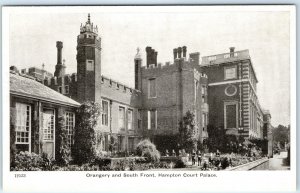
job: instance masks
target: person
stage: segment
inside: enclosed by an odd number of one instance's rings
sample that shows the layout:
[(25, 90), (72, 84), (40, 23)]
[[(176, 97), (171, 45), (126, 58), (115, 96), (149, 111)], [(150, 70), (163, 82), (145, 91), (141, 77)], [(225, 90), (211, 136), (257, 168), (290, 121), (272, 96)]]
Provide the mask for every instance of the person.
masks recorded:
[(174, 149), (172, 151), (172, 156), (175, 156), (176, 158), (176, 153)]
[(180, 149), (179, 152), (179, 156), (182, 156), (182, 153)]
[(194, 149), (192, 151), (192, 156), (191, 154), (192, 158), (192, 165), (195, 165), (196, 153)]
[(168, 157), (169, 157), (169, 153), (168, 149), (166, 149), (165, 156)]
[(218, 149), (217, 148), (216, 157), (220, 157), (220, 153)]
[(198, 166), (201, 166), (202, 156), (201, 152), (202, 151), (198, 150), (198, 155), (197, 153), (198, 158), (197, 162), (198, 160)]

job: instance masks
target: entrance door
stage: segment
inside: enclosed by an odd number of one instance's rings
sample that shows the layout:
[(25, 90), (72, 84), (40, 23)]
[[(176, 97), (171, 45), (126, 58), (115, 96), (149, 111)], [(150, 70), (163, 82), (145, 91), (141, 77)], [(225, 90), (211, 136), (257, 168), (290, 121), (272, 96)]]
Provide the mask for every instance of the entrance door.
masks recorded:
[(55, 113), (53, 109), (44, 109), (43, 112), (43, 125), (42, 123), (43, 129), (43, 152), (47, 154), (48, 154), (49, 158), (55, 158)]

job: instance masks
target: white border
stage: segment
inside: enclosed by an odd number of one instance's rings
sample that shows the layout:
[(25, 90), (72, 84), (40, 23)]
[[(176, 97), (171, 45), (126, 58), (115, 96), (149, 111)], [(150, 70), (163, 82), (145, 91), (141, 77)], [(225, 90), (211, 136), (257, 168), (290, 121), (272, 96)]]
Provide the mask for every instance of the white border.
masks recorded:
[[(2, 37), (3, 43), (2, 73), (3, 103), (3, 127), (3, 183), (4, 191), (23, 191), (41, 192), (39, 191), (52, 192), (57, 191), (64, 192), (68, 191), (81, 192), (91, 191), (120, 192), (152, 192), (173, 191), (177, 192), (206, 191), (230, 191), (234, 192), (249, 191), (296, 191), (296, 90), (296, 17), (295, 6), (221, 6), (185, 7), (181, 6), (167, 7), (158, 6), (153, 9), (153, 7), (142, 6), (137, 9), (136, 7), (118, 7), (109, 6), (100, 8), (102, 12), (118, 11), (119, 13), (126, 12), (177, 12), (216, 11), (290, 11), (290, 56), (291, 60), (290, 64), (291, 98), (290, 108), (291, 122), (291, 171), (277, 171), (235, 172), (229, 171), (209, 172), (217, 174), (218, 178), (114, 178), (90, 178), (86, 177), (87, 173), (109, 174), (116, 173), (141, 173), (139, 172), (9, 172), (9, 84), (9, 72), (8, 68), (9, 64), (9, 46), (8, 42), (9, 38), (9, 12), (19, 12), (19, 7), (3, 7), (2, 27), (3, 31)], [(68, 13), (96, 12), (97, 7), (67, 7), (36, 7), (35, 12), (40, 13), (46, 12), (55, 13), (59, 12)], [(15, 178), (13, 174), (26, 173), (27, 178)], [(200, 171), (194, 172), (181, 172), (167, 171), (166, 173), (201, 173)], [(27, 7), (27, 9), (21, 9), (22, 13), (32, 11), (32, 7)], [(154, 173), (149, 171), (144, 172), (145, 173)]]

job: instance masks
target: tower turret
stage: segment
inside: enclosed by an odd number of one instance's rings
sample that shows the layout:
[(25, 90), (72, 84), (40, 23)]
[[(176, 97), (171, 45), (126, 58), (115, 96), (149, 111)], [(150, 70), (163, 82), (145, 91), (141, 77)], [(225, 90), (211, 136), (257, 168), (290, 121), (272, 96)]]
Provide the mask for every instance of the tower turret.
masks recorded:
[(88, 14), (88, 18), (87, 22), (83, 25), (81, 23), (80, 29), (80, 33), (77, 38), (77, 63), (78, 85), (77, 90), (79, 102), (89, 101), (87, 100), (93, 101), (100, 102), (101, 98), (100, 92), (101, 88), (101, 39), (98, 35), (98, 27), (92, 23), (90, 18), (90, 14)]
[(59, 77), (61, 77), (65, 75), (65, 68), (66, 68), (64, 64), (62, 62), (62, 54), (63, 42), (59, 41), (56, 42), (57, 52), (57, 66), (56, 64), (55, 69), (54, 76)]
[(140, 48), (137, 48), (137, 52), (134, 59), (135, 67), (135, 89), (141, 90), (141, 72), (142, 58), (140, 52)]

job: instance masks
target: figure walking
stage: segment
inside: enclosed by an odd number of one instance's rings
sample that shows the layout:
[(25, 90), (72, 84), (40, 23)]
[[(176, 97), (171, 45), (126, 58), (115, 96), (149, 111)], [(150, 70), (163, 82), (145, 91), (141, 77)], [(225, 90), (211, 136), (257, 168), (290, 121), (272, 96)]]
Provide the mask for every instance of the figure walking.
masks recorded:
[(197, 153), (198, 158), (197, 162), (198, 160), (198, 166), (201, 166), (202, 156), (201, 152), (202, 151), (198, 150), (198, 155)]

